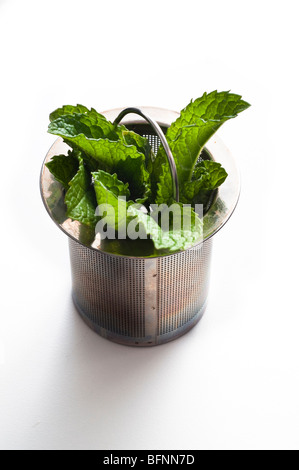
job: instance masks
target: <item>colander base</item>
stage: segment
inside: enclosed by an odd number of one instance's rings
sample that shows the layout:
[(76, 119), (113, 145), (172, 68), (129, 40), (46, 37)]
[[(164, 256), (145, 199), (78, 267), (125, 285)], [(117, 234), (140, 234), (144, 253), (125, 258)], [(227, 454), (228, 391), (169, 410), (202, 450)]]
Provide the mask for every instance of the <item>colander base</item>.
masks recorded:
[(80, 307), (77, 301), (74, 293), (72, 293), (73, 302), (78, 313), (85, 323), (96, 333), (102, 337), (111, 341), (124, 345), (138, 347), (149, 347), (164, 344), (174, 340), (182, 336), (191, 330), (195, 326), (199, 323), (205, 312), (207, 305), (207, 300), (205, 303), (197, 314), (188, 322), (174, 331), (158, 336), (154, 338), (149, 336), (149, 337), (136, 338), (128, 337), (114, 333), (106, 329), (101, 327), (97, 324), (93, 322), (88, 318)]

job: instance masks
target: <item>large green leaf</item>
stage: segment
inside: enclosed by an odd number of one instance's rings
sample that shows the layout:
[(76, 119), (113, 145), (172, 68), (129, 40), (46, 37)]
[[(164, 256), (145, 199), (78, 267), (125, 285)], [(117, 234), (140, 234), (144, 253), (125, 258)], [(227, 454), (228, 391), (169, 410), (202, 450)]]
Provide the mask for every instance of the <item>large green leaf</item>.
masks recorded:
[(129, 183), (133, 199), (144, 198), (145, 194), (148, 190), (149, 175), (146, 169), (145, 161), (146, 147), (143, 154), (133, 145), (127, 145), (124, 140), (134, 140), (140, 149), (145, 139), (127, 130), (122, 126), (116, 129), (112, 124), (100, 115), (92, 110), (88, 115), (75, 113), (64, 115), (51, 122), (48, 129), (50, 133), (61, 136), (72, 147), (80, 150), (84, 153), (83, 157), (88, 165), (93, 170), (101, 169), (107, 172), (116, 172), (120, 180), (126, 183)]
[(74, 136), (81, 132), (88, 138), (107, 138), (114, 141), (120, 140), (127, 145), (133, 145), (148, 159), (151, 153), (151, 148), (147, 139), (134, 132), (129, 130), (123, 125), (114, 125), (94, 109), (89, 110), (85, 106), (77, 104), (76, 106), (66, 105), (50, 114), (50, 121), (52, 122), (62, 118), (62, 122), (59, 121), (56, 123), (49, 125), (48, 132), (56, 134), (57, 129), (64, 128), (65, 132), (70, 134), (70, 136)]
[[(205, 144), (224, 122), (235, 117), (242, 111), (248, 108), (250, 105), (241, 99), (240, 95), (232, 94), (228, 92), (219, 92), (215, 91), (208, 94), (206, 93), (200, 98), (191, 103), (181, 111), (180, 117), (168, 128), (166, 136), (176, 163), (181, 194), (183, 195), (186, 182), (191, 181), (194, 169), (203, 148)], [(165, 152), (161, 146), (153, 165), (152, 182), (154, 194), (157, 194), (157, 189), (159, 183), (169, 188), (171, 187), (171, 179), (170, 172), (167, 176), (161, 169), (163, 164), (167, 164)], [(167, 198), (171, 199), (172, 195), (169, 190)]]
[(91, 147), (88, 152), (99, 163), (99, 168), (111, 173), (117, 173), (119, 179), (124, 182), (129, 184), (132, 199), (142, 198), (146, 192), (149, 176), (145, 167), (145, 159), (144, 155), (137, 151), (136, 147), (132, 146), (127, 146), (120, 142), (112, 142), (106, 139), (102, 139), (98, 141), (85, 140), (84, 137), (79, 145), (83, 148), (86, 144)]

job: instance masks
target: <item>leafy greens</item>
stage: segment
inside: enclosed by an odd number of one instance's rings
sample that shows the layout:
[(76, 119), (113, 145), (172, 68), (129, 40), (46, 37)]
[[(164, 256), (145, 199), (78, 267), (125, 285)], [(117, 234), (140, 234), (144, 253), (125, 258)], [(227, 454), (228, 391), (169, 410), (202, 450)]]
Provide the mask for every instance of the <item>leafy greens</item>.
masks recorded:
[(238, 95), (227, 92), (214, 91), (190, 102), (177, 119), (167, 130), (166, 137), (174, 157), (177, 169), (180, 193), (180, 206), (190, 205), (191, 222), (188, 227), (176, 223), (179, 216), (182, 222), (184, 215), (172, 216), (170, 227), (166, 229), (162, 227), (159, 219), (148, 214), (146, 210), (153, 204), (170, 206), (173, 202), (171, 174), (164, 149), (161, 145), (155, 157), (147, 139), (121, 125), (114, 125), (94, 109), (90, 110), (82, 105), (72, 106), (67, 104), (51, 113), (48, 132), (61, 137), (71, 148), (67, 155), (55, 155), (47, 165), (50, 172), (65, 188), (65, 203), (67, 207), (67, 216), (89, 226), (124, 234), (129, 233), (132, 239), (136, 233), (141, 238), (151, 238), (156, 250), (171, 252), (185, 249), (193, 245), (202, 236), (202, 222), (194, 210), (195, 204), (206, 204), (214, 190), (224, 182), (227, 176), (225, 169), (218, 163), (212, 160), (202, 159), (201, 154), (205, 144), (222, 124), (250, 106)]

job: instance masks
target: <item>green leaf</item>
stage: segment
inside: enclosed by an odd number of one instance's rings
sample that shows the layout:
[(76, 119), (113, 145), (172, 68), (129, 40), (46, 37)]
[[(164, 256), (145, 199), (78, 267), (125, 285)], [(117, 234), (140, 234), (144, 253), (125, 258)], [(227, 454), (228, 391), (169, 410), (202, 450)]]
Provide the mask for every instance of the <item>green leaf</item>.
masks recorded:
[(93, 226), (97, 223), (97, 218), (95, 214), (96, 206), (96, 201), (93, 187), (91, 185), (91, 177), (84, 165), (83, 159), (79, 156), (79, 169), (77, 173), (69, 183), (69, 188), (65, 196), (65, 202), (67, 206), (67, 216), (84, 224), (89, 226)]
[(132, 146), (127, 146), (120, 142), (112, 142), (103, 139), (97, 142), (94, 147), (95, 150), (94, 157), (99, 163), (100, 168), (112, 173), (116, 172), (120, 180), (129, 184), (131, 195), (133, 200), (144, 197), (145, 193), (148, 188), (149, 175), (145, 167), (145, 156), (141, 153), (137, 151), (136, 147)]
[[(203, 226), (202, 222), (192, 208), (190, 206), (187, 213), (183, 212), (183, 204), (175, 204), (177, 207), (177, 211), (175, 211), (171, 220), (169, 229), (163, 230), (157, 222), (157, 214), (147, 215), (133, 206), (128, 207), (128, 216), (133, 218), (135, 226), (137, 223), (147, 235), (149, 235), (153, 242), (156, 250), (166, 252), (175, 252), (188, 249), (196, 243), (201, 241), (203, 232)], [(166, 215), (167, 216), (169, 208), (165, 205)]]
[[(90, 226), (91, 232), (99, 220), (104, 221), (111, 230), (126, 233), (131, 231), (132, 237), (123, 241), (137, 244), (138, 236), (142, 234), (145, 250), (154, 245), (156, 253), (171, 253), (186, 249), (201, 241), (203, 232), (203, 222), (190, 207), (189, 217), (184, 213), (182, 204), (171, 214), (169, 227), (164, 226), (163, 217), (168, 215), (169, 207), (173, 202), (173, 186), (168, 161), (161, 146), (155, 159), (147, 140), (122, 125), (114, 125), (94, 109), (89, 109), (82, 105), (71, 106), (66, 105), (50, 114), (49, 132), (62, 138), (73, 150), (68, 156), (56, 155), (47, 165), (56, 179), (62, 183), (67, 190), (65, 197), (68, 217)], [(210, 160), (202, 160), (200, 156), (204, 145), (217, 129), (227, 120), (235, 117), (249, 106), (239, 95), (215, 91), (196, 100), (183, 109), (180, 116), (168, 129), (166, 136), (177, 166), (180, 191), (180, 202), (187, 204), (204, 204), (206, 208), (214, 196), (214, 190), (222, 184), (227, 176), (220, 164)], [(166, 204), (160, 215), (159, 208), (148, 214), (142, 204), (148, 205), (154, 201), (159, 204)], [(118, 241), (115, 246), (121, 245), (122, 240)]]
[[(128, 204), (125, 199), (122, 199), (121, 196), (125, 197), (129, 196), (128, 184), (125, 184), (118, 179), (116, 174), (112, 175), (104, 171), (100, 170), (100, 171), (92, 173), (94, 180), (94, 185), (97, 202), (98, 205), (97, 214), (101, 217), (105, 215), (105, 222), (108, 226), (108, 228), (114, 232), (117, 231), (126, 230), (127, 218), (127, 210)], [(99, 206), (102, 206), (102, 213), (99, 213)]]
[(211, 160), (203, 160), (197, 163), (194, 173), (194, 180), (185, 183), (183, 192), (184, 196), (188, 201), (193, 202), (195, 198), (199, 191), (206, 190), (211, 191), (217, 189), (225, 180), (227, 176), (227, 173), (220, 163), (215, 162)]
[(211, 136), (211, 127), (215, 129), (214, 132), (218, 129), (221, 124), (227, 120), (235, 117), (250, 106), (247, 102), (243, 101), (241, 96), (227, 92), (220, 92), (214, 91), (208, 94), (204, 93), (202, 97), (190, 102), (181, 112), (179, 118), (167, 129), (167, 137), (174, 142), (178, 137), (181, 131), (181, 129), (190, 126), (192, 132), (192, 127), (196, 126), (200, 127), (205, 141)]
[(110, 191), (117, 197), (121, 196), (125, 196), (126, 198), (130, 197), (129, 187), (128, 183), (124, 184), (123, 182), (119, 180), (116, 174), (112, 175), (102, 170), (92, 173), (94, 180), (95, 188), (98, 184), (106, 190)]
[(111, 123), (93, 110), (87, 115), (80, 114), (66, 115), (62, 116), (51, 122), (48, 129), (50, 133), (61, 136), (69, 145), (84, 152), (84, 157), (86, 162), (92, 170), (102, 169), (107, 172), (113, 173), (117, 173), (119, 178), (125, 183), (129, 183), (133, 199), (144, 198), (145, 194), (148, 189), (149, 175), (145, 166), (145, 153), (140, 153), (134, 145), (127, 145), (122, 141), (117, 139), (134, 139), (140, 147), (145, 139), (134, 134), (127, 130), (122, 126), (116, 129)]
[(112, 123), (110, 122), (103, 116), (92, 109), (92, 110), (85, 114), (76, 113), (61, 115), (51, 122), (48, 127), (48, 132), (52, 134), (61, 136), (67, 141), (73, 142), (73, 139), (79, 135), (83, 135), (89, 139), (109, 138), (111, 140), (118, 140), (119, 136), (116, 131)]
[(170, 204), (173, 202), (173, 190), (172, 179), (170, 175), (170, 171), (168, 162), (161, 164), (161, 168), (160, 171), (161, 171), (159, 180), (157, 184), (157, 189), (155, 201), (156, 204), (161, 204), (165, 203)]
[[(204, 146), (209, 139), (219, 128), (226, 121), (235, 117), (251, 105), (242, 100), (240, 95), (232, 94), (228, 92), (219, 92), (215, 91), (208, 94), (206, 93), (200, 98), (191, 103), (181, 111), (180, 117), (168, 128), (166, 136), (176, 163), (180, 188), (182, 194), (186, 182), (191, 181), (196, 163)], [(163, 178), (165, 185), (165, 175), (163, 176), (161, 172), (162, 164), (167, 162), (165, 153), (162, 147), (160, 147), (155, 161), (153, 167), (152, 183), (155, 194), (161, 178)], [(170, 173), (167, 179), (167, 187), (169, 187)], [(169, 192), (168, 196), (170, 199), (171, 195)]]
[(144, 205), (147, 207), (151, 206), (150, 205), (151, 193), (151, 187), (148, 173), (146, 173), (146, 181), (144, 184), (144, 190), (143, 188), (144, 195), (141, 197), (137, 197), (134, 201), (138, 204)]
[(67, 190), (69, 187), (69, 183), (73, 177), (74, 177), (78, 170), (79, 166), (78, 158), (74, 154), (74, 152), (69, 151), (67, 156), (65, 155), (57, 155), (53, 157), (50, 162), (46, 163), (46, 165), (50, 172), (52, 173), (56, 180), (63, 184), (63, 185)]
[(70, 105), (65, 105), (60, 108), (57, 109), (51, 113), (49, 117), (51, 121), (55, 120), (60, 117), (67, 114), (71, 114), (78, 113), (82, 114), (88, 112), (89, 110), (85, 106), (78, 104), (76, 106)]
[[(74, 106), (70, 105), (66, 105), (50, 114), (50, 122), (55, 121), (61, 118), (63, 122), (54, 123), (52, 126), (50, 123), (48, 132), (56, 134), (56, 130), (64, 127), (66, 132), (73, 136), (81, 132), (88, 138), (107, 138), (114, 141), (120, 140), (127, 145), (133, 145), (148, 159), (151, 152), (151, 148), (147, 139), (134, 132), (129, 130), (123, 125), (114, 125), (94, 109), (89, 110), (85, 106), (81, 105)], [(68, 115), (68, 119), (64, 117)]]
[(147, 162), (151, 159), (153, 154), (152, 153), (151, 147), (147, 139), (132, 131), (127, 130), (127, 129), (122, 127), (120, 133), (122, 137), (123, 141), (126, 145), (134, 145), (137, 149), (139, 152), (144, 154), (146, 158), (146, 162)]
[(129, 197), (128, 188), (114, 175), (102, 171), (92, 173), (98, 206), (101, 206), (101, 211), (97, 213), (103, 217), (103, 221), (105, 226), (105, 230), (111, 233), (115, 236), (115, 232), (120, 232), (133, 238), (137, 230), (138, 237), (145, 239), (149, 237), (152, 239), (156, 250), (167, 250), (174, 252), (188, 248), (198, 241), (202, 235), (202, 223), (191, 207), (190, 210), (190, 219), (185, 228), (183, 224), (187, 215), (183, 213), (183, 206), (179, 205), (170, 222), (170, 230), (165, 231), (159, 226), (158, 219), (158, 215), (156, 212), (156, 219), (141, 210), (140, 205), (122, 199), (123, 196)]

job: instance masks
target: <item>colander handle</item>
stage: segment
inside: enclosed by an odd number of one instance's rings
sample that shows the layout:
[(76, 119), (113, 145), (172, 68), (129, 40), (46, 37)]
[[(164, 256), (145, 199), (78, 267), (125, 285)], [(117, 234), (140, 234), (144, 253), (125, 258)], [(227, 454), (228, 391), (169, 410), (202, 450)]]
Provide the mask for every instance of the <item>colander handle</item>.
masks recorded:
[(163, 146), (167, 156), (169, 164), (171, 175), (172, 177), (173, 195), (176, 202), (179, 202), (179, 186), (176, 165), (171, 151), (167, 141), (163, 132), (159, 124), (141, 110), (140, 108), (130, 107), (125, 109), (118, 115), (114, 121), (115, 125), (119, 124), (123, 117), (130, 113), (137, 114), (144, 118), (152, 127), (156, 133), (160, 140)]

